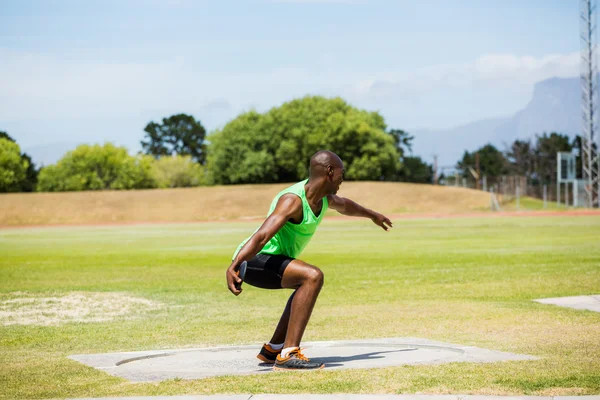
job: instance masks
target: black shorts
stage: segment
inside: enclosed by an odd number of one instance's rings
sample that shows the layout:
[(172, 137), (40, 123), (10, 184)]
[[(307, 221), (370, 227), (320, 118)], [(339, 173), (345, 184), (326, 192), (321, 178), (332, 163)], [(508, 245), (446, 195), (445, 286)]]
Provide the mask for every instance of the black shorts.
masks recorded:
[(294, 258), (281, 255), (260, 254), (260, 253), (248, 262), (244, 282), (256, 287), (267, 289), (280, 289), (282, 288), (281, 284), (284, 271), (289, 264)]

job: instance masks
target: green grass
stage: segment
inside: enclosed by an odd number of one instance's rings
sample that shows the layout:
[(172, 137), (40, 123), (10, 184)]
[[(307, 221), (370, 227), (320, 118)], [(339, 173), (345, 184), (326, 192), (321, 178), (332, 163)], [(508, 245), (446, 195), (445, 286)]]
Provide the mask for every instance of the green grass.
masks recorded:
[(398, 220), (387, 234), (367, 221), (325, 221), (301, 258), (324, 269), (325, 285), (303, 339), (320, 340), (392, 337), (417, 337), (537, 356), (539, 360), (482, 364), (457, 363), (362, 370), (321, 371), (301, 374), (279, 374), (276, 380), (260, 376), (211, 378), (200, 380), (171, 380), (159, 383), (132, 384), (66, 358), (74, 354), (208, 346), (222, 344), (261, 343), (269, 338), (290, 292), (261, 290), (246, 286), (241, 297), (233, 297), (225, 287), (225, 269), (237, 244), (255, 229), (256, 223), (236, 223), (85, 228), (56, 228), (0, 230), (0, 302), (22, 295), (50, 297), (73, 292), (121, 292), (163, 303), (165, 307), (99, 323), (72, 322), (56, 326), (12, 325), (0, 327), (0, 399), (239, 393), (440, 393), (534, 395), (576, 395), (600, 393), (600, 314), (534, 303), (531, 299), (600, 293), (600, 217), (530, 217)]
[(511, 200), (501, 204), (502, 210), (507, 211), (525, 210), (530, 211), (559, 211), (572, 210), (576, 208), (571, 207), (566, 207), (564, 203), (558, 204), (554, 201), (547, 201), (545, 208), (543, 200), (531, 197), (521, 197), (519, 201), (519, 205), (517, 208), (517, 203), (515, 198), (512, 198)]

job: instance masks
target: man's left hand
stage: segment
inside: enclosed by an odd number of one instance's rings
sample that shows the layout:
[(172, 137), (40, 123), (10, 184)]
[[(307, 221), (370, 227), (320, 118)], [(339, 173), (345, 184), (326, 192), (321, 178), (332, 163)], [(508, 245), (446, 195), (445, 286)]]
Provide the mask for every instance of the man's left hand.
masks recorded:
[(371, 218), (374, 223), (379, 226), (386, 231), (388, 231), (388, 229), (392, 227), (392, 223), (388, 218), (383, 215), (379, 213), (375, 212), (373, 216)]

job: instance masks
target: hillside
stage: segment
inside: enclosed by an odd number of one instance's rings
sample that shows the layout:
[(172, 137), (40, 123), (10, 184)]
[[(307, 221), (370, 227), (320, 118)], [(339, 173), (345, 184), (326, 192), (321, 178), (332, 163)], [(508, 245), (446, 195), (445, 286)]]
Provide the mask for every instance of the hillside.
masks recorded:
[[(21, 193), (0, 195), (0, 226), (125, 223), (144, 222), (188, 222), (258, 218), (265, 217), (273, 196), (288, 185), (284, 184), (267, 185), (245, 185), (153, 190), (50, 193)], [(461, 213), (487, 209), (490, 199), (487, 193), (463, 188), (388, 182), (345, 182), (340, 189), (339, 195), (351, 198), (368, 207), (387, 214), (412, 213)], [(330, 210), (330, 215), (337, 214)]]
[(580, 82), (579, 78), (552, 78), (537, 83), (534, 88), (531, 100), (527, 105), (512, 116), (504, 118), (495, 118), (480, 120), (464, 125), (444, 130), (409, 130), (415, 137), (413, 151), (425, 159), (430, 160), (433, 154), (438, 154), (440, 165), (445, 166), (455, 165), (462, 156), (465, 150), (472, 151), (488, 143), (492, 144), (502, 151), (516, 139), (528, 139), (545, 132), (558, 132), (572, 136), (581, 132), (581, 101)]

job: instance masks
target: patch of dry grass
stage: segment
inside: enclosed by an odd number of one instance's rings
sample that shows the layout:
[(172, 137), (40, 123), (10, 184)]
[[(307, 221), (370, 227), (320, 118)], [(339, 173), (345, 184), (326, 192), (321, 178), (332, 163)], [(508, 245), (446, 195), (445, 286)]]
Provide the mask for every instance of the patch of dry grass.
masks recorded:
[[(275, 184), (271, 185), (244, 185), (152, 190), (49, 193), (0, 194), (0, 226), (75, 224), (92, 224), (142, 222), (188, 222), (263, 217), (267, 213), (270, 203), (275, 195), (290, 184)], [(379, 182), (344, 182), (339, 194), (352, 199), (368, 207), (387, 214), (408, 213), (461, 213), (487, 209), (490, 200), (488, 193), (462, 188), (403, 183)]]
[(72, 292), (67, 294), (49, 297), (42, 297), (22, 292), (3, 294), (0, 298), (0, 325), (28, 325), (53, 326), (73, 322), (101, 322), (110, 321), (116, 318), (149, 310), (155, 310), (161, 308), (161, 303), (123, 293), (83, 292)]

